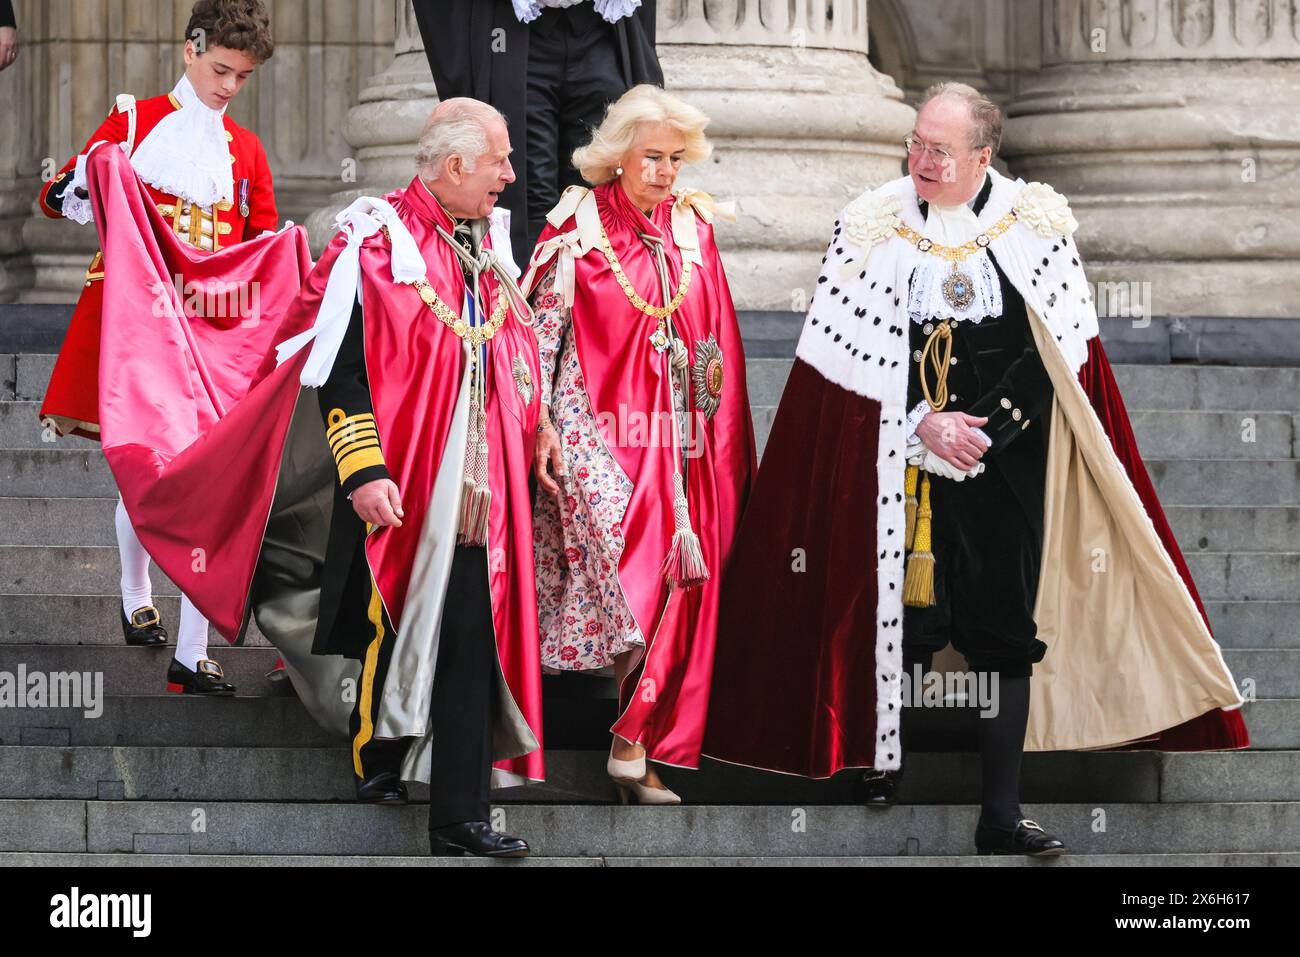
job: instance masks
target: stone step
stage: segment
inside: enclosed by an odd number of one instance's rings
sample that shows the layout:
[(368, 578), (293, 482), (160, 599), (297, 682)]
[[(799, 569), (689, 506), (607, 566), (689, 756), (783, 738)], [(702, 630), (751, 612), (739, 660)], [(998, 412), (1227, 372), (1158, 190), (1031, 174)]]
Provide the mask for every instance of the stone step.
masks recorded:
[(1020, 856), (940, 856), (904, 855), (888, 857), (584, 857), (580, 858), (538, 857), (504, 861), (481, 858), (289, 855), (124, 854), (12, 852), (0, 854), (0, 867), (40, 867), (63, 868), (104, 867), (273, 867), (543, 867), (568, 866), (609, 867), (925, 867), (1176, 867), (1195, 868), (1300, 866), (1300, 852), (1180, 854), (1068, 854), (1044, 860)]
[(116, 485), (101, 451), (87, 440), (75, 439), (64, 445), (61, 439), (59, 449), (44, 449), (0, 450), (0, 487), (6, 496), (36, 498), (108, 498), (117, 496)]
[(1181, 460), (1146, 459), (1146, 465), (1162, 505), (1210, 506), (1215, 505), (1300, 505), (1300, 459), (1248, 460), (1185, 459)]
[[(117, 547), (104, 545), (0, 545), (0, 594), (19, 595), (45, 595), (55, 591), (86, 595), (111, 595), (120, 591), (120, 559)], [(1186, 559), (1201, 595), (1208, 600), (1293, 599), (1297, 596), (1296, 582), (1300, 581), (1300, 552), (1231, 553), (1207, 551), (1187, 554)], [(155, 597), (173, 597), (179, 594), (177, 587), (155, 566), (151, 572)]]
[[(17, 674), (19, 667), (25, 667), (27, 674), (40, 673), (46, 675), (68, 673), (88, 674), (95, 687), (79, 688), (80, 694), (144, 695), (165, 693), (167, 669), (175, 650), (173, 645), (157, 648), (132, 647), (124, 644), (75, 646), (63, 645), (11, 645), (0, 645), (0, 671)], [(270, 695), (274, 688), (265, 676), (274, 666), (279, 656), (273, 647), (232, 647), (214, 635), (209, 648), (212, 657), (219, 662), (228, 680), (242, 693), (252, 695)]]
[[(116, 595), (37, 595), (0, 595), (0, 646), (18, 644), (87, 645), (115, 646), (124, 644), (119, 620), (120, 600)], [(179, 620), (180, 598), (155, 596), (155, 603), (173, 647)], [(269, 644), (259, 631), (255, 622), (250, 622), (245, 639), (247, 645), (265, 648)], [(210, 638), (215, 654), (224, 644), (214, 633)]]
[[(1, 746), (0, 751), (0, 799), (178, 800), (193, 801), (353, 801), (355, 782), (349, 748), (239, 748)], [(1245, 751), (1225, 753), (1188, 754), (1071, 752), (1026, 754), (1020, 795), (1028, 802), (1166, 803), (1300, 800), (1300, 751)], [(854, 804), (857, 773), (849, 770), (830, 780), (814, 781), (704, 760), (699, 771), (662, 768), (663, 779), (690, 804)], [(546, 783), (502, 790), (496, 796), (514, 803), (610, 803), (616, 795), (605, 771), (605, 752), (548, 750)], [(979, 803), (980, 764), (978, 753), (911, 752), (900, 788), (900, 801), (909, 804)], [(412, 799), (427, 800), (427, 786), (411, 785)]]
[[(282, 695), (258, 696), (248, 694), (217, 700), (167, 694), (121, 695), (106, 693), (100, 714), (92, 717), (82, 708), (0, 708), (0, 744), (60, 747), (78, 746), (225, 747), (325, 747), (339, 744), (342, 739), (320, 728), (296, 698)], [(1252, 751), (1300, 751), (1300, 698), (1262, 698), (1243, 705)], [(589, 747), (603, 746), (608, 723), (592, 717)], [(554, 698), (548, 695), (546, 740), (552, 748), (562, 744), (551, 731)], [(956, 736), (933, 746), (929, 750), (950, 750), (958, 746)], [(599, 714), (595, 708), (585, 713)]]
[(195, 748), (224, 747), (325, 747), (338, 745), (342, 740), (319, 727), (296, 697), (239, 695), (233, 698), (211, 699), (161, 693), (166, 663), (160, 654), (161, 668), (153, 693), (141, 695), (104, 695), (101, 714), (89, 717), (83, 708), (0, 708), (0, 744), (61, 747), (74, 746), (151, 746)]
[[(1218, 506), (1165, 505), (1164, 510), (1181, 548), (1187, 554), (1203, 551), (1226, 552), (1294, 552), (1300, 550), (1300, 508), (1289, 506), (1246, 505)], [(4, 506), (0, 504), (0, 515)]]
[(1297, 410), (1300, 406), (1300, 369), (1293, 367), (1251, 367), (1196, 365), (1139, 365), (1121, 364), (1113, 366), (1116, 379), (1128, 409), (1213, 410)]
[(1300, 601), (1237, 601), (1233, 602), (1204, 602), (1216, 639), (1225, 647), (1284, 648), (1300, 648)]
[[(494, 825), (528, 839), (536, 857), (840, 857), (971, 854), (979, 807), (974, 805), (901, 805), (885, 810), (843, 805), (629, 807), (589, 805), (505, 805), (493, 810)], [(427, 812), (423, 806), (390, 807), (350, 804), (0, 800), (0, 851), (187, 854), (423, 856), (428, 853)], [(1278, 854), (1300, 848), (1300, 802), (1226, 802), (1173, 804), (1024, 804), (1024, 813), (1058, 835), (1077, 854), (1227, 853)]]
[(1260, 459), (1278, 459), (1295, 458), (1297, 414), (1291, 412), (1249, 411), (1133, 410), (1129, 416), (1138, 446), (1144, 458), (1171, 459), (1187, 458)]
[(117, 496), (101, 498), (46, 498), (40, 497), (18, 498), (0, 498), (0, 545), (78, 545), (111, 546), (116, 544), (115, 517)]
[(1290, 600), (1300, 596), (1300, 552), (1254, 553), (1210, 552), (1186, 553), (1185, 558), (1199, 592), (1204, 598), (1224, 600)]
[[(1165, 507), (1166, 515), (1184, 552), (1291, 552), (1300, 550), (1300, 507), (1239, 505), (1207, 506), (1173, 506)], [(0, 498), (0, 545), (76, 545), (107, 546), (116, 545), (114, 521), (117, 498)]]
[[(1194, 411), (1143, 411), (1132, 414), (1134, 430), (1144, 458), (1187, 459), (1287, 459), (1295, 456), (1296, 415), (1288, 412), (1267, 412), (1249, 413)], [(57, 439), (53, 432), (42, 428), (37, 417), (38, 402), (0, 402), (0, 450), (57, 451), (95, 451), (98, 445), (91, 440), (75, 437)], [(774, 397), (769, 397), (767, 404), (757, 404), (751, 407), (759, 450), (764, 448), (775, 414)], [(1249, 434), (1245, 431), (1247, 420), (1254, 423)]]
[[(121, 568), (118, 550), (113, 546), (56, 546), (28, 545), (24, 546), (0, 546), (0, 594), (47, 594), (55, 590), (76, 594), (120, 595)], [(150, 573), (155, 597), (177, 597), (180, 589), (154, 564)]]
[[(119, 599), (113, 595), (0, 595), (0, 646), (15, 644), (117, 645), (123, 644), (118, 619)], [(1225, 648), (1300, 648), (1300, 601), (1205, 601), (1215, 639)], [(154, 600), (173, 640), (179, 613), (179, 598), (159, 597)], [(250, 622), (245, 644), (262, 647), (268, 644), (254, 622)], [(213, 636), (213, 648), (219, 648), (218, 638)]]

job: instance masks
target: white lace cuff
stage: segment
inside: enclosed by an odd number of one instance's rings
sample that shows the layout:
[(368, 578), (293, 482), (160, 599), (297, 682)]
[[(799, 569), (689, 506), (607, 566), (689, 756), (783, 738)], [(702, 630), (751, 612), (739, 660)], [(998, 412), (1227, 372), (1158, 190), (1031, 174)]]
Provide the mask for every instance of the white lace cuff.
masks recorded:
[(594, 0), (595, 10), (603, 19), (610, 23), (615, 23), (621, 19), (631, 15), (641, 6), (641, 0)]
[(65, 218), (82, 225), (93, 222), (93, 211), (89, 198), (82, 198), (75, 193), (78, 188), (85, 189), (88, 183), (85, 170), (88, 154), (83, 154), (78, 157), (72, 180), (65, 188), (63, 192), (62, 214)]
[(928, 401), (922, 400), (909, 412), (906, 420), (907, 430), (906, 445), (911, 446), (921, 441), (916, 437), (916, 429), (922, 420), (931, 410)]

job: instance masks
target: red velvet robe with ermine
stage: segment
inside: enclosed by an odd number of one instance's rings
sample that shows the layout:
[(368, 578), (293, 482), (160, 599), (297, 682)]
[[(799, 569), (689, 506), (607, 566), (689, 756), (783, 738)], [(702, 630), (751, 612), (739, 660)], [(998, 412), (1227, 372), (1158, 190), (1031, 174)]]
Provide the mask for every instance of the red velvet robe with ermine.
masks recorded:
[[(776, 417), (725, 589), (706, 755), (731, 762), (820, 779), (852, 766), (894, 771), (900, 764), (905, 526), (904, 478), (908, 370), (909, 282), (927, 255), (904, 235), (925, 236), (915, 188), (906, 176), (859, 197), (842, 210)], [(1043, 556), (1034, 616), (1048, 655), (1034, 667), (1027, 751), (1147, 746), (1166, 751), (1237, 749), (1249, 745), (1239, 693), (1209, 627), (1199, 596), (1149, 480), (1100, 340), (1097, 316), (1072, 232), (1077, 225), (1063, 198), (1042, 184), (1011, 180), (989, 169), (995, 186), (978, 220), (984, 239), (1026, 305), (1031, 330), (1053, 386)], [(1107, 573), (1095, 573), (1096, 549), (1103, 544)]]
[[(584, 204), (562, 218), (553, 210), (524, 282), (525, 290), (557, 254), (561, 257), (557, 288), (567, 289), (566, 271), (572, 269), (572, 331), (590, 405), (606, 447), (634, 488), (621, 522), (624, 547), (617, 572), (621, 588), (646, 644), (645, 654), (621, 687), (621, 712), (611, 731), (643, 747), (652, 761), (697, 768), (709, 702), (720, 589), (755, 469), (755, 444), (747, 394), (743, 346), (726, 276), (710, 224), (712, 201), (701, 197), (699, 216), (685, 215), (696, 194), (687, 192), (658, 204), (649, 218), (635, 207), (617, 181), (582, 192)], [(686, 259), (694, 259), (688, 292), (670, 319), (695, 368), (703, 371), (718, 348), (722, 370), (716, 411), (710, 415), (687, 394), (690, 424), (684, 468), (691, 524), (699, 539), (710, 578), (697, 588), (669, 588), (663, 569), (674, 539), (673, 480), (676, 456), (668, 423), (673, 413), (667, 385), (671, 352), (659, 352), (651, 340), (658, 321), (630, 303), (598, 243), (602, 229), (632, 289), (654, 306), (664, 302), (653, 255), (638, 234), (648, 232), (662, 239), (671, 295), (679, 291)], [(574, 189), (556, 209), (567, 211), (580, 194)]]

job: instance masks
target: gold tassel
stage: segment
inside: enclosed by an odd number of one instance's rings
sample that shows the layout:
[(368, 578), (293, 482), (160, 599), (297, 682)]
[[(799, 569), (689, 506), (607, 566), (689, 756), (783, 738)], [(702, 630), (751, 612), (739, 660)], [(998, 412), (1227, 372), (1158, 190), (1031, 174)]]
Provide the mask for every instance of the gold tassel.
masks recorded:
[(663, 567), (665, 576), (670, 586), (686, 589), (701, 585), (709, 579), (710, 575), (702, 553), (702, 547), (698, 536), (691, 526), (687, 501), (681, 474), (677, 472), (674, 476), (674, 507), (675, 529), (669, 552)]
[(905, 475), (905, 513), (906, 517), (905, 534), (905, 548), (910, 550), (913, 546), (917, 507), (917, 491), (919, 471), (919, 466), (912, 465), (907, 467)]
[(908, 556), (904, 585), (903, 604), (910, 607), (929, 607), (935, 605), (934, 580), (934, 558), (931, 548), (931, 530), (932, 512), (930, 498), (930, 481), (927, 474), (920, 481), (920, 497), (915, 526), (915, 537), (913, 549)]

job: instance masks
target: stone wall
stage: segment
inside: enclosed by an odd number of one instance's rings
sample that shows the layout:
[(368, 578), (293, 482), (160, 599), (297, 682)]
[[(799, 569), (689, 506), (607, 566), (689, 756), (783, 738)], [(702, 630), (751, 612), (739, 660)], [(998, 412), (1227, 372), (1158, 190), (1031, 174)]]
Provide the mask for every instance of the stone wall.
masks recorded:
[[(659, 41), (668, 84), (711, 114), (716, 153), (711, 163), (683, 174), (683, 181), (737, 201), (740, 219), (718, 231), (743, 308), (802, 311), (836, 210), (860, 191), (899, 174), (914, 105), (924, 87), (940, 79), (959, 79), (986, 90), (1008, 113), (1001, 163), (1013, 173), (1051, 183), (1070, 198), (1082, 224), (1080, 243), (1098, 279), (1131, 286), (1155, 315), (1223, 317), (1300, 317), (1300, 35), (1300, 0), (742, 0), (659, 0)], [(309, 223), (319, 249), (335, 210), (357, 192), (389, 189), (407, 180), (417, 131), (436, 98), (409, 5), (405, 0), (273, 0), (278, 55), (255, 78), (234, 109), (266, 141), (285, 216)], [(0, 76), (0, 97), (12, 108), (0, 128), (0, 299), (65, 300), (74, 294), (93, 236), (40, 218), (33, 201), (46, 160), (62, 164), (124, 89), (141, 95), (169, 89), (179, 72), (179, 42), (188, 0), (17, 0), (25, 46), (18, 64)]]
[[(0, 75), (0, 98), (7, 110), (0, 128), (0, 300), (66, 301), (75, 296), (85, 264), (96, 245), (93, 230), (43, 218), (35, 199), (44, 180), (78, 150), (112, 107), (116, 94), (127, 91), (142, 98), (170, 91), (183, 70), (182, 37), (192, 2), (177, 0), (17, 0), (16, 11), (23, 45), (18, 62)], [(343, 3), (326, 0), (275, 0), (270, 4), (277, 54), (255, 74), (231, 108), (234, 119), (259, 133), (267, 149), (283, 217), (300, 221), (338, 187), (342, 162), (352, 153), (343, 135), (343, 123), (364, 79), (383, 69), (393, 57), (394, 0), (365, 0)]]

